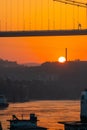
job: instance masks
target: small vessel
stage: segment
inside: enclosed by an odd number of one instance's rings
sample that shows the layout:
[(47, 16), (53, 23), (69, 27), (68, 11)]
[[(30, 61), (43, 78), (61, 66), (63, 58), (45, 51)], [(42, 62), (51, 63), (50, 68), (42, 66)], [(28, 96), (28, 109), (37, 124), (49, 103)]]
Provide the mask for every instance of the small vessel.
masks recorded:
[(8, 103), (4, 95), (0, 95), (0, 108), (3, 108), (8, 107), (9, 104)]
[(10, 128), (8, 129), (13, 130), (47, 130), (47, 128), (43, 127), (37, 126), (37, 120), (38, 122), (36, 115), (34, 114), (30, 114), (30, 119), (23, 119), (23, 117), (22, 115), (22, 119), (18, 119), (15, 115), (12, 115), (12, 119), (7, 121), (11, 122), (10, 123)]
[(81, 103), (80, 114), (80, 121), (67, 121), (59, 122), (59, 123), (64, 125), (64, 130), (87, 130), (87, 90), (83, 90), (85, 91), (82, 91), (81, 97), (81, 101), (80, 105)]

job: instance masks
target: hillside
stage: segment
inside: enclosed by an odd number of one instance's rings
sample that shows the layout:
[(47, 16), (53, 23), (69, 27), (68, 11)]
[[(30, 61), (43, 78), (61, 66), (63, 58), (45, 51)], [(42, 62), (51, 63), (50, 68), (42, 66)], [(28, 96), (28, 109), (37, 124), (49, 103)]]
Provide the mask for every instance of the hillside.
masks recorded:
[(21, 65), (16, 64), (16, 66), (7, 66), (9, 67), (3, 66), (3, 68), (0, 64), (0, 94), (5, 94), (11, 102), (12, 101), (18, 101), (37, 100), (56, 99), (79, 99), (81, 91), (87, 88), (87, 62), (85, 61), (69, 61), (69, 62), (62, 64), (61, 64), (57, 62), (47, 62), (42, 64), (41, 66), (31, 67), (19, 66)]

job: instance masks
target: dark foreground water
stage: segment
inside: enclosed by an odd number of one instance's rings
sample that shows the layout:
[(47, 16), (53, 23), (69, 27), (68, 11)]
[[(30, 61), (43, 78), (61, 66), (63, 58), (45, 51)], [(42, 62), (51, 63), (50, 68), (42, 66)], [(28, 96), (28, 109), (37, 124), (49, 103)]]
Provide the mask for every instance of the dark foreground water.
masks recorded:
[(68, 101), (65, 100), (61, 101), (35, 101), (23, 103), (16, 103), (12, 104), (12, 102), (7, 109), (1, 110), (0, 111), (0, 121), (2, 122), (3, 128), (4, 130), (8, 130), (7, 129), (9, 125), (9, 122), (6, 121), (9, 119), (11, 119), (12, 115), (14, 114), (21, 119), (22, 117), (21, 118), (22, 113), (24, 115), (23, 118), (27, 119), (29, 118), (29, 114), (31, 113), (35, 113), (37, 115), (39, 122), (38, 120), (38, 125), (41, 126), (43, 126), (49, 128), (49, 130), (56, 130), (63, 129), (63, 125), (58, 124), (59, 121), (73, 121), (80, 120), (79, 115), (80, 117), (80, 102), (78, 101), (70, 100)]

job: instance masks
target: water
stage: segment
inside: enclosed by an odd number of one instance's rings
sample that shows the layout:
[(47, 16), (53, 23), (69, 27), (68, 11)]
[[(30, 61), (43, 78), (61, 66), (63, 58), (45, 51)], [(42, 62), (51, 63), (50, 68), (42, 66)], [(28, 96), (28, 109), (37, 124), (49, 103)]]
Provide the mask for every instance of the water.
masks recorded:
[(27, 119), (29, 118), (29, 114), (31, 113), (35, 113), (37, 115), (39, 122), (38, 120), (38, 125), (41, 126), (49, 128), (49, 130), (56, 130), (63, 129), (63, 125), (62, 125), (57, 122), (62, 121), (73, 121), (80, 120), (80, 102), (75, 100), (76, 101), (72, 100), (74, 101), (69, 100), (69, 101), (64, 100), (62, 101), (35, 101), (23, 103), (11, 103), (7, 109), (1, 110), (0, 111), (0, 121), (2, 122), (3, 128), (4, 130), (8, 130), (7, 129), (9, 125), (9, 121), (8, 123), (7, 120), (11, 119), (12, 115), (14, 114), (21, 119), (22, 118), (21, 116), (23, 113), (23, 118)]

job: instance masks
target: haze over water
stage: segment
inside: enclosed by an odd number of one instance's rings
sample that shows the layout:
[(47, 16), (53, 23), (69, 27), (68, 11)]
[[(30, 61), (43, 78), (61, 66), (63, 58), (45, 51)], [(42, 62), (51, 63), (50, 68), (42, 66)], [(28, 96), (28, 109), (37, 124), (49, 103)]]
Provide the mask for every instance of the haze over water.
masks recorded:
[(0, 121), (2, 122), (3, 128), (5, 130), (7, 130), (9, 123), (5, 120), (7, 120), (11, 119), (13, 114), (15, 114), (18, 118), (22, 119), (21, 115), (23, 114), (23, 118), (26, 119), (30, 118), (29, 117), (30, 112), (31, 113), (35, 113), (37, 115), (39, 122), (38, 120), (38, 125), (41, 126), (49, 128), (49, 130), (56, 130), (63, 129), (63, 125), (58, 124), (57, 122), (62, 121), (73, 121), (80, 120), (80, 102), (75, 100), (65, 100), (57, 101), (53, 100), (55, 101), (34, 101), (23, 103), (11, 103), (7, 109), (1, 110), (0, 111)]

